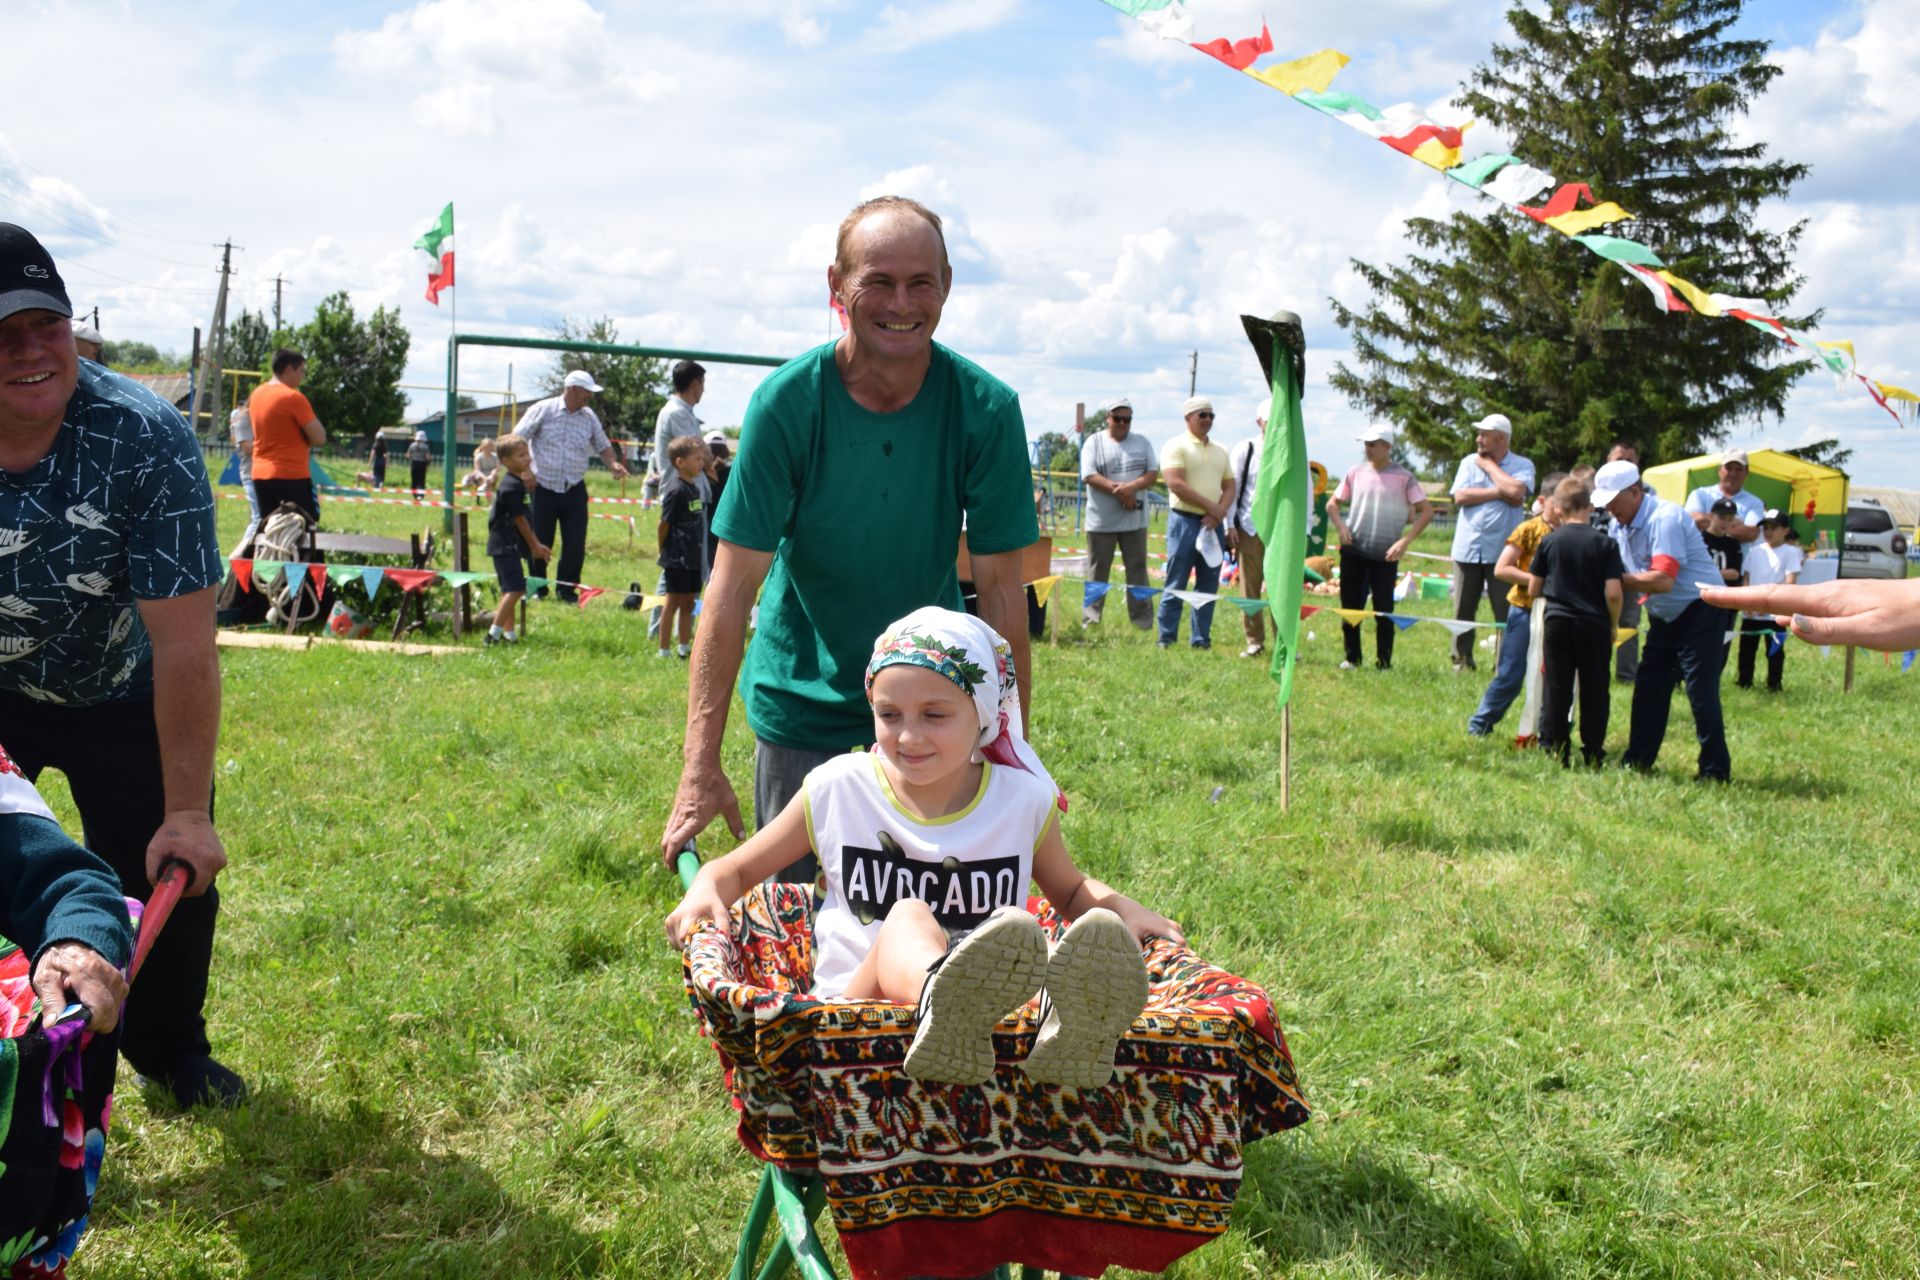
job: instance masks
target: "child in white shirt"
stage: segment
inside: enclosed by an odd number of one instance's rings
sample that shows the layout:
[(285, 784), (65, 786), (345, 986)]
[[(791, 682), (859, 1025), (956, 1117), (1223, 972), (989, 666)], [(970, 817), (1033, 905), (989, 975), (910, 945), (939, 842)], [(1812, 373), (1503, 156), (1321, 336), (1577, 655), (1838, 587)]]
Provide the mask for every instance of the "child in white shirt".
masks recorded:
[[(679, 946), (703, 919), (722, 923), (743, 891), (812, 850), (822, 860), (827, 894), (815, 918), (815, 995), (921, 1004), (920, 1024), (903, 1067), (915, 1079), (983, 1083), (995, 1070), (992, 1027), (1044, 987), (1051, 1006), (1023, 1069), (1035, 1080), (1084, 1087), (1106, 1085), (1112, 1073), (1115, 1044), (1144, 1006), (1148, 985), (1140, 945), (1156, 934), (1185, 942), (1180, 926), (1079, 871), (1065, 848), (1057, 815), (1065, 803), (1022, 735), (1010, 646), (986, 624), (968, 615), (929, 607), (892, 624), (876, 643), (865, 681), (874, 714), (875, 749), (834, 759), (810, 773), (797, 800), (735, 851), (704, 866), (666, 923), (667, 936)], [(1040, 925), (1023, 909), (1030, 878), (1072, 925), (1050, 957)]]

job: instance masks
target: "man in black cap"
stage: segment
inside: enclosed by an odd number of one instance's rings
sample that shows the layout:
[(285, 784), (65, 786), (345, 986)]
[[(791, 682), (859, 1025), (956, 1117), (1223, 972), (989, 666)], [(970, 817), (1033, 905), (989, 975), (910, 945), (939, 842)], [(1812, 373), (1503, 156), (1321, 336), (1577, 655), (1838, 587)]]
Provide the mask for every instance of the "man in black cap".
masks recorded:
[(221, 700), (212, 597), (225, 569), (216, 540), (212, 496), (197, 439), (176, 410), (134, 382), (77, 357), (67, 293), (50, 255), (25, 228), (0, 222), (0, 736), (29, 780), (50, 766), (66, 776), (89, 846), (112, 865), (126, 894), (144, 898), (165, 861), (179, 858), (193, 873), (192, 883), (153, 950), (126, 1013), (123, 1053), (136, 1071), (168, 1088), (182, 1105), (235, 1103), (245, 1095), (244, 1081), (212, 1058), (202, 1018), (218, 901), (212, 882), (227, 860), (212, 820), (212, 764)]

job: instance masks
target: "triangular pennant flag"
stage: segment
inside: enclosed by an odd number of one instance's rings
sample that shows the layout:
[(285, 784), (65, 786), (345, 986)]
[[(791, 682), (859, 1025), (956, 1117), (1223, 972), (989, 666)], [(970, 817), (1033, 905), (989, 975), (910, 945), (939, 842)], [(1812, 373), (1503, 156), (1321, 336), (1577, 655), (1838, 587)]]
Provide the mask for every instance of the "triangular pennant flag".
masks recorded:
[(1249, 615), (1257, 613), (1270, 607), (1270, 602), (1266, 600), (1241, 597), (1229, 597), (1230, 601), (1241, 610), (1243, 614)]
[(1617, 649), (1635, 638), (1638, 634), (1637, 628), (1616, 628), (1613, 647)]
[(1723, 313), (1709, 293), (1690, 282), (1679, 277), (1670, 271), (1664, 270), (1654, 273), (1689, 301), (1695, 310), (1708, 317), (1718, 317)]
[[(640, 608), (642, 612), (665, 607), (665, 595), (643, 595)], [(533, 584), (536, 580), (529, 577), (528, 584), (530, 590), (534, 589)]]
[(360, 569), (361, 576), (364, 589), (370, 601), (377, 595), (384, 577), (384, 571), (378, 567), (367, 566)]
[(1334, 608), (1332, 611), (1337, 613), (1346, 625), (1359, 626), (1369, 615), (1369, 611), (1362, 609)]
[(1784, 651), (1786, 632), (1770, 632), (1768, 642), (1768, 651), (1770, 656), (1775, 656)]
[(239, 558), (234, 558), (229, 561), (236, 580), (242, 592), (248, 592), (252, 591), (253, 561), (249, 559)]
[(1350, 56), (1333, 49), (1323, 49), (1313, 54), (1258, 70), (1246, 69), (1247, 74), (1284, 93), (1294, 95), (1304, 90), (1325, 91), (1340, 70), (1350, 62)]
[(1084, 584), (1083, 597), (1083, 604), (1090, 605), (1103, 599), (1112, 588), (1110, 583), (1102, 582), (1088, 582)]
[(1429, 620), (1442, 627), (1456, 637), (1470, 633), (1476, 629), (1476, 623), (1468, 620), (1434, 618)]
[(1398, 630), (1403, 632), (1425, 620), (1418, 616), (1392, 614), (1386, 615)]
[(1634, 240), (1600, 234), (1583, 234), (1573, 237), (1597, 255), (1615, 262), (1657, 269), (1664, 267), (1664, 263), (1651, 248)]
[(1139, 24), (1149, 32), (1162, 40), (1188, 42), (1195, 33), (1195, 24), (1192, 17), (1178, 0), (1172, 0), (1164, 5), (1154, 5), (1149, 11), (1138, 14)]
[(604, 593), (605, 589), (600, 587), (580, 585), (577, 588), (577, 603), (580, 608), (584, 608), (590, 600)]
[[(532, 593), (543, 589), (550, 585), (551, 578), (529, 575), (526, 581), (526, 592)], [(648, 608), (655, 607), (664, 602), (658, 597), (652, 597), (655, 603), (647, 605)]]
[(1299, 609), (1299, 617), (1304, 620), (1323, 610), (1322, 606), (1308, 605), (1302, 604)]
[(1517, 163), (1506, 166), (1481, 186), (1482, 193), (1513, 207), (1520, 207), (1523, 202), (1534, 198), (1543, 190), (1554, 185), (1556, 181), (1554, 175), (1530, 165)]
[(1195, 608), (1199, 608), (1213, 604), (1218, 597), (1212, 594), (1168, 588), (1168, 594)]
[(1686, 303), (1665, 279), (1664, 273), (1629, 263), (1621, 263), (1623, 269), (1633, 278), (1645, 285), (1654, 298), (1656, 307), (1664, 313), (1686, 312), (1690, 310)]
[(1904, 426), (1897, 411), (1892, 406), (1880, 390), (1878, 384), (1865, 376), (1855, 373), (1856, 379), (1865, 385), (1870, 395), (1880, 407), (1887, 411), (1895, 419), (1896, 423)]
[(385, 570), (385, 576), (395, 582), (405, 592), (414, 592), (422, 589), (432, 582), (437, 576), (435, 571), (427, 569), (406, 569), (390, 568)]
[(255, 579), (265, 587), (278, 580), (284, 569), (284, 562), (255, 558), (253, 562), (253, 571)]
[(692, 607), (692, 616), (697, 618), (702, 614), (703, 599), (696, 597)]
[(362, 570), (359, 566), (345, 565), (329, 565), (327, 569), (327, 577), (337, 587), (342, 587), (354, 581), (361, 579)]
[(1260, 36), (1234, 40), (1220, 38), (1204, 42), (1194, 43), (1192, 47), (1217, 59), (1236, 70), (1244, 70), (1249, 67), (1263, 54), (1272, 52), (1274, 45), (1264, 20)]
[(1050, 575), (1028, 584), (1034, 591), (1039, 606), (1044, 609), (1047, 605), (1053, 590), (1061, 580), (1058, 575)]
[(1518, 163), (1516, 157), (1504, 154), (1492, 154), (1479, 157), (1448, 170), (1448, 176), (1463, 184), (1478, 190), (1498, 171), (1508, 165)]
[(441, 575), (447, 583), (456, 588), (466, 586), (489, 575), (471, 571), (443, 571)]
[(1907, 673), (1914, 665), (1916, 660), (1916, 656), (1920, 655), (1920, 651), (1914, 650), (1909, 650), (1904, 653), (1901, 665), (1901, 670), (1902, 674)]
[(1151, 600), (1160, 593), (1160, 589), (1144, 586), (1134, 586), (1130, 585), (1127, 589), (1129, 596), (1136, 599)]
[(307, 566), (308, 572), (311, 577), (313, 587), (316, 593), (323, 590), (327, 580), (327, 566), (321, 563), (315, 563)]
[(294, 586), (297, 580), (306, 574), (308, 567), (305, 562), (285, 562), (282, 566), (283, 581), (291, 590)]

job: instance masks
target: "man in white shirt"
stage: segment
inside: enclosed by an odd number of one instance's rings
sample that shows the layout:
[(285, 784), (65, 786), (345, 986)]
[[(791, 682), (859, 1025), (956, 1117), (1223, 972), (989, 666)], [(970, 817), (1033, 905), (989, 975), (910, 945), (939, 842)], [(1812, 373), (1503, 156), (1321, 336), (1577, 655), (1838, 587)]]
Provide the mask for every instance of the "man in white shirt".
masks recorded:
[(1107, 583), (1116, 546), (1123, 559), (1129, 621), (1136, 629), (1145, 630), (1152, 626), (1152, 603), (1146, 591), (1133, 591), (1148, 586), (1147, 547), (1148, 513), (1145, 492), (1157, 483), (1160, 471), (1150, 442), (1131, 431), (1134, 409), (1125, 397), (1109, 405), (1105, 429), (1088, 436), (1081, 448), (1080, 473), (1087, 495), (1085, 525), (1089, 546), (1089, 567), (1082, 616), (1084, 627), (1100, 623), (1105, 601)]
[(1761, 500), (1743, 487), (1749, 474), (1748, 453), (1734, 448), (1723, 453), (1717, 484), (1699, 487), (1692, 491), (1685, 504), (1686, 510), (1703, 534), (1707, 531), (1714, 503), (1722, 499), (1731, 500), (1737, 508), (1738, 518), (1728, 535), (1743, 543), (1752, 543), (1760, 537), (1765, 508)]
[[(597, 454), (617, 478), (626, 476), (626, 470), (590, 405), (593, 395), (602, 390), (587, 371), (574, 369), (565, 376), (561, 395), (535, 402), (522, 417), (514, 433), (528, 442), (538, 482), (532, 494), (532, 523), (537, 541), (553, 548), (557, 525), (561, 535), (556, 573), (556, 596), (564, 603), (575, 603), (584, 560), (589, 501), (584, 477), (591, 458)], [(547, 577), (547, 562), (535, 560), (533, 576)]]

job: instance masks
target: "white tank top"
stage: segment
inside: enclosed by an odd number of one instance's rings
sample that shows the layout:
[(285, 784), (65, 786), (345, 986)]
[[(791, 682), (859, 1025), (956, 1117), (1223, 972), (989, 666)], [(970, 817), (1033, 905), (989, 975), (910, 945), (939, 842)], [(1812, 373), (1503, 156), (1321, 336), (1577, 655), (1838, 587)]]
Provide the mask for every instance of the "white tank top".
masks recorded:
[(4, 747), (0, 747), (0, 815), (22, 814), (54, 820), (54, 814), (36, 790), (5, 752)]
[(815, 920), (814, 995), (837, 998), (870, 949), (893, 903), (907, 897), (925, 902), (942, 925), (955, 933), (973, 929), (999, 906), (1024, 904), (1032, 874), (1032, 856), (1055, 812), (1055, 790), (1031, 773), (985, 763), (979, 792), (965, 809), (942, 818), (924, 821), (907, 814), (894, 797), (874, 753), (858, 752), (836, 757), (808, 774), (801, 792), (810, 840), (825, 872), (826, 896)]

